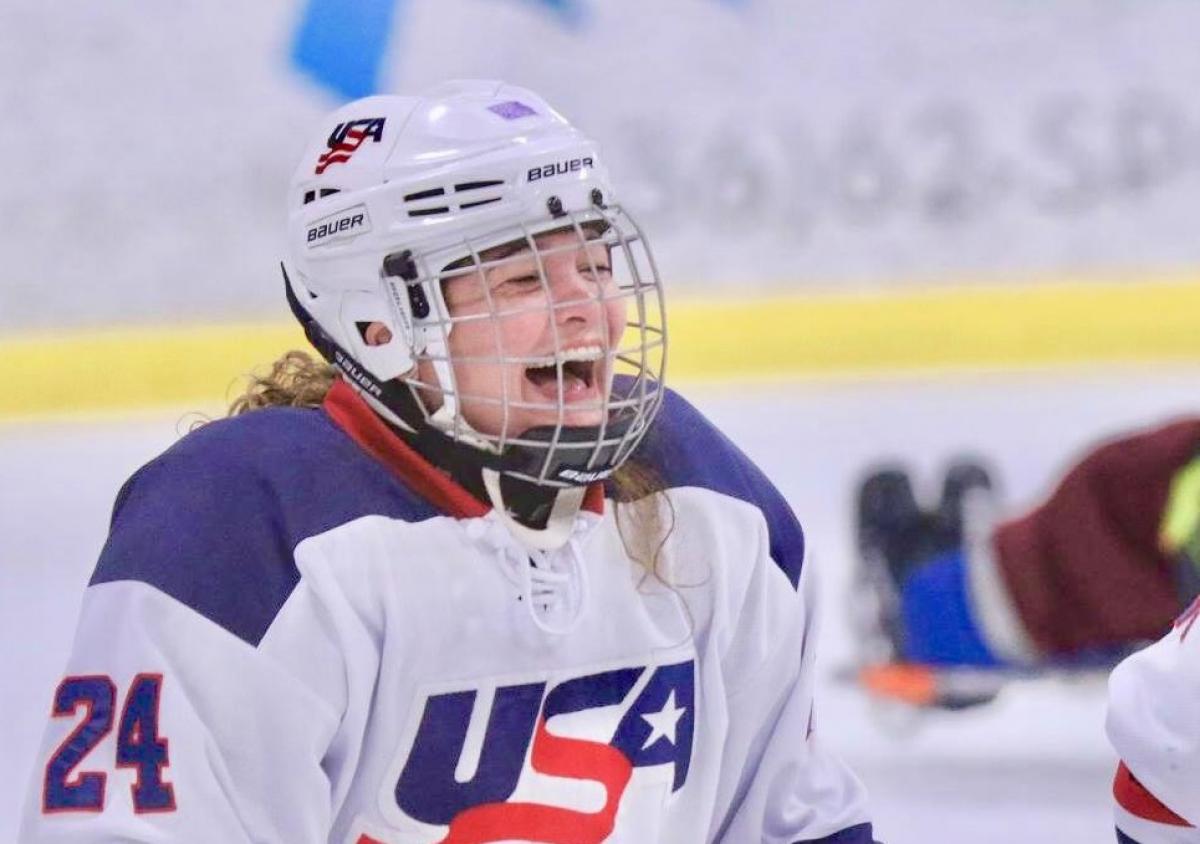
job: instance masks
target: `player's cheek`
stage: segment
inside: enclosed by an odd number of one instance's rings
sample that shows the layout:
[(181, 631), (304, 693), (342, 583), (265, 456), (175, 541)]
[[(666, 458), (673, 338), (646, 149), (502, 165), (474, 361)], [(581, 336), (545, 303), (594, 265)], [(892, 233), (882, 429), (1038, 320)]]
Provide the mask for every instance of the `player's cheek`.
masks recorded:
[(622, 337), (627, 329), (628, 319), (628, 303), (624, 298), (608, 299), (605, 305), (605, 313), (608, 329), (610, 348), (615, 350), (619, 348)]
[(463, 360), (459, 367), (468, 370), (488, 365), (483, 361), (487, 359), (497, 359), (504, 353), (500, 345), (500, 338), (488, 320), (472, 320), (458, 325), (451, 336), (451, 348), (454, 356)]

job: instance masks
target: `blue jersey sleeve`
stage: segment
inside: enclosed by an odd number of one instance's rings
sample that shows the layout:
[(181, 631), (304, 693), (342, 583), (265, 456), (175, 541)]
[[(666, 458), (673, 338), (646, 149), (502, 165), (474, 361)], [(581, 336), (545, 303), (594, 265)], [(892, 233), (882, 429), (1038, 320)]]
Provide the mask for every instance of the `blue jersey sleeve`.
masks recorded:
[(300, 577), (291, 554), (300, 541), (363, 515), (380, 514), (413, 521), (436, 515), (435, 510), (396, 479), (337, 428), (321, 410), (265, 409), (203, 426), (134, 474), (117, 496), (108, 539), (91, 580), (93, 584), (127, 580), (140, 581), (159, 589), (254, 646), (259, 642)]

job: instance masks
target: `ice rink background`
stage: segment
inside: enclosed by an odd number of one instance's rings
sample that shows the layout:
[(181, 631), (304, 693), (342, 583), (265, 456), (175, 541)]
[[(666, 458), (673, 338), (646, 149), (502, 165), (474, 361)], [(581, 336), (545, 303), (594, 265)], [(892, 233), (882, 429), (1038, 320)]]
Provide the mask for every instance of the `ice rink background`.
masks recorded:
[[(654, 0), (297, 0), (68, 3), (69, 14), (39, 0), (0, 3), (0, 105), (12, 123), (0, 136), (0, 160), (13, 162), (0, 193), (6, 261), (0, 281), (0, 331), (276, 316), (277, 288), (261, 283), (281, 255), (281, 217), (289, 176), (319, 115), (352, 96), (334, 89), (343, 68), (377, 60), (377, 91), (414, 94), (450, 77), (500, 78), (533, 88), (598, 140), (626, 201), (652, 236), (658, 256), (682, 287), (703, 290), (901, 289), (916, 284), (958, 285), (1082, 276), (1130, 278), (1200, 265), (1193, 221), (1200, 215), (1200, 54), (1193, 48), (1200, 12), (1195, 0), (859, 0)], [(385, 43), (337, 29), (337, 8), (386, 11)], [(329, 31), (326, 62), (297, 62), (305, 31)], [(97, 275), (103, 284), (79, 284), (83, 272)]]
[[(1104, 692), (1102, 680), (1030, 682), (1007, 689), (995, 704), (978, 711), (908, 717), (897, 711), (882, 712), (829, 676), (853, 655), (846, 615), (850, 570), (850, 502), (854, 480), (869, 462), (884, 455), (904, 456), (933, 493), (940, 464), (957, 453), (977, 453), (992, 459), (1013, 505), (1033, 503), (1068, 460), (1097, 438), (1195, 410), (1200, 367), (1112, 367), (1020, 373), (960, 374), (866, 380), (686, 384), (680, 387), (767, 471), (803, 519), (810, 544), (809, 564), (821, 568), (824, 609), (821, 671), (827, 677), (818, 710), (818, 729), (841, 750), (870, 788), (879, 836), (888, 844), (1049, 842), (1083, 844), (1113, 840), (1107, 798), (1114, 762), (1103, 735)], [(69, 643), (80, 593), (103, 538), (112, 497), (127, 474), (175, 439), (190, 421), (181, 411), (125, 418), (0, 425), (0, 642), (0, 675), (5, 678), (4, 711), (0, 729), (0, 840), (14, 840), (18, 806)]]
[[(675, 296), (834, 293), (870, 298), (911, 288), (1026, 285), (1063, 280), (1133, 286), (1167, 275), (1195, 276), (1200, 263), (1200, 112), (1194, 92), (1200, 79), (1200, 5), (1193, 0), (861, 0), (374, 0), (186, 0), (108, 4), (10, 0), (0, 5), (0, 107), (10, 125), (0, 136), (0, 159), (9, 163), (0, 200), (0, 353), (14, 373), (33, 372), (26, 395), (72, 412), (72, 360), (49, 372), (30, 364), (20, 340), (32, 336), (42, 354), (91, 327), (220, 325), (229, 320), (285, 318), (272, 273), (281, 254), (282, 201), (292, 164), (317, 116), (349, 96), (335, 77), (358, 58), (371, 59), (379, 90), (412, 92), (450, 76), (500, 77), (537, 89), (600, 140), (629, 204), (648, 228)], [(831, 676), (854, 652), (845, 613), (850, 573), (849, 501), (857, 474), (879, 455), (905, 455), (933, 489), (940, 464), (964, 450), (992, 458), (1015, 507), (1035, 501), (1059, 469), (1095, 438), (1194, 409), (1200, 359), (1194, 367), (1127, 367), (686, 385), (685, 390), (758, 461), (785, 492), (808, 529), (812, 565), (822, 567), (825, 611), (823, 671)], [(986, 710), (914, 719), (876, 710), (847, 689), (826, 684), (818, 725), (858, 769), (872, 791), (880, 838), (887, 842), (1111, 842), (1107, 800), (1113, 763), (1102, 734), (1103, 683), (1051, 680), (1013, 687)], [(146, 414), (18, 422), (0, 417), (0, 840), (15, 840), (16, 813), (72, 632), (78, 598), (103, 537), (112, 497), (125, 476), (187, 429), (183, 408)], [(303, 33), (337, 30), (326, 15), (339, 6), (382, 14), (383, 43), (350, 37), (322, 67), (298, 59)], [(134, 341), (114, 356), (126, 362), (162, 354)], [(1058, 317), (1089, 327), (1087, 310)]]

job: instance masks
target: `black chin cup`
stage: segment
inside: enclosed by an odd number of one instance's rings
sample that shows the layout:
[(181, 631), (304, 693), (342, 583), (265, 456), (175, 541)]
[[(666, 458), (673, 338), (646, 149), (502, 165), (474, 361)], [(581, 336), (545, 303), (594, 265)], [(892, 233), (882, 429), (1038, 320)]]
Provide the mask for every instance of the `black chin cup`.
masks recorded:
[[(573, 427), (539, 426), (519, 434), (520, 443), (509, 444), (499, 455), (460, 441), (427, 423), (417, 426), (416, 447), (428, 459), (461, 480), (474, 481), (483, 467), (531, 483), (548, 487), (585, 486), (606, 479), (614, 471), (620, 445), (632, 423), (627, 421), (610, 423), (602, 430), (599, 426)], [(608, 442), (598, 448), (596, 444), (602, 434)]]
[[(538, 426), (524, 432), (517, 438), (522, 442), (507, 446), (501, 456), (500, 471), (534, 480), (543, 478), (554, 485), (586, 486), (609, 477), (615, 469), (620, 450), (632, 423), (631, 419), (612, 421), (607, 426)], [(602, 437), (604, 442), (597, 446)]]

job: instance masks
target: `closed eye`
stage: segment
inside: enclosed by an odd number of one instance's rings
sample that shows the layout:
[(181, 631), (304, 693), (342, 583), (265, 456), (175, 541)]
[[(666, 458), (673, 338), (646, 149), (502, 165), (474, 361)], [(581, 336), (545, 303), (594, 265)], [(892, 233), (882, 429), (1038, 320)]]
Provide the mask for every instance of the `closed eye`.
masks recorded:
[(500, 289), (521, 290), (527, 290), (541, 286), (541, 277), (537, 274), (531, 274), (505, 279), (500, 285)]

